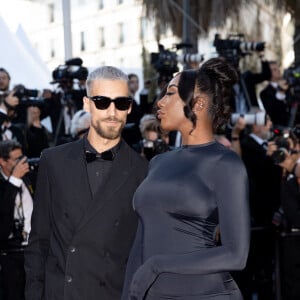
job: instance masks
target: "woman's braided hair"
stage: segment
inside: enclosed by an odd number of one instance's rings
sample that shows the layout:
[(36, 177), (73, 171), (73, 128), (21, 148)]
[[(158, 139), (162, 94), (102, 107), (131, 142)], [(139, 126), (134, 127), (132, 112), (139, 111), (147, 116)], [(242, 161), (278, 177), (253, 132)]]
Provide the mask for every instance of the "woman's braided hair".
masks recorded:
[(191, 120), (195, 129), (196, 124), (196, 116), (193, 111), (194, 101), (194, 92), (196, 86), (200, 93), (201, 92), (209, 96), (210, 101), (208, 110), (212, 119), (213, 128), (215, 131), (221, 126), (227, 122), (230, 115), (230, 110), (229, 101), (234, 95), (233, 85), (238, 81), (238, 75), (235, 69), (223, 58), (213, 58), (208, 60), (197, 70), (185, 70), (181, 72), (178, 87), (178, 91), (181, 98), (185, 103), (184, 112), (186, 117)]

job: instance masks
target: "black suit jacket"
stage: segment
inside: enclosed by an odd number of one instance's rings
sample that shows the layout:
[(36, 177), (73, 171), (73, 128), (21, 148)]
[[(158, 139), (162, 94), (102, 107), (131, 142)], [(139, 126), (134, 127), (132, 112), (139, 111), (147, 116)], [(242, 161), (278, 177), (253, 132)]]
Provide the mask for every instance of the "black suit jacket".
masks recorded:
[(276, 166), (270, 156), (266, 156), (266, 150), (251, 137), (251, 136), (246, 135), (241, 142), (242, 158), (244, 162), (248, 173), (249, 181), (250, 207), (252, 222), (252, 226), (264, 226), (271, 225), (274, 212), (280, 207), (280, 189), (282, 170), (277, 164)]
[(277, 91), (270, 83), (265, 89), (261, 91), (260, 96), (261, 100), (268, 115), (270, 116), (271, 120), (275, 126), (284, 126), (282, 127), (288, 126), (289, 119), (290, 115), (290, 108), (288, 103), (284, 101), (278, 100), (276, 97), (276, 93)]
[(131, 246), (136, 232), (137, 219), (132, 207), (132, 197), (137, 187), (146, 175), (148, 163), (124, 142), (112, 164), (112, 168), (108, 180), (103, 188), (93, 198), (89, 185), (85, 159), (83, 154), (84, 148), (83, 139), (53, 148), (45, 150), (41, 156), (32, 221), (32, 229), (25, 255), (25, 267), (27, 279), (26, 286), (26, 300), (42, 299), (49, 300), (60, 299), (96, 300), (103, 299), (120, 299), (126, 264)]

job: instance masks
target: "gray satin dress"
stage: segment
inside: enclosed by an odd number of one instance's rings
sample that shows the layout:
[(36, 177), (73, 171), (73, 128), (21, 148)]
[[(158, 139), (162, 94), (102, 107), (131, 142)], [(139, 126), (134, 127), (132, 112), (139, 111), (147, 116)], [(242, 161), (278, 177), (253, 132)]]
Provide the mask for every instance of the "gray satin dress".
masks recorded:
[(242, 296), (229, 271), (244, 269), (248, 254), (250, 229), (248, 199), (248, 179), (244, 165), (236, 153), (215, 142), (211, 142), (203, 145), (187, 146), (157, 156), (151, 161), (148, 175), (136, 191), (133, 202), (136, 211), (139, 217), (139, 225), (135, 241), (128, 261), (122, 299), (137, 299), (156, 300), (165, 299), (188, 300), (204, 299), (213, 300), (241, 300)]

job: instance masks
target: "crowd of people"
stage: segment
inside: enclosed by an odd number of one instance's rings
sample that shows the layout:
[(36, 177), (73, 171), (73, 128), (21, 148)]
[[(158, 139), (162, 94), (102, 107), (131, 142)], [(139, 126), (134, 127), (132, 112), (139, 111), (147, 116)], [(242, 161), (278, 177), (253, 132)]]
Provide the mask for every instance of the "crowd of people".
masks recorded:
[[(152, 81), (145, 80), (145, 87), (139, 96), (139, 77), (135, 74), (126, 74), (117, 68), (107, 66), (98, 68), (75, 83), (73, 78), (59, 78), (55, 91), (44, 90), (40, 98), (33, 99), (20, 94), (20, 85), (10, 88), (10, 72), (0, 67), (0, 300), (69, 299), (198, 299), (254, 299), (272, 300), (280, 293), (284, 299), (294, 300), (300, 297), (298, 261), (300, 246), (299, 198), (300, 172), (300, 124), (298, 113), (294, 108), (296, 100), (276, 61), (261, 61), (261, 73), (246, 72), (241, 74), (223, 58), (213, 58), (192, 69), (183, 70), (177, 74), (149, 100), (147, 92)], [(46, 118), (50, 120), (50, 128), (42, 121)], [(239, 115), (234, 121), (230, 116), (233, 112)], [(264, 88), (258, 91), (256, 86), (264, 83)]]

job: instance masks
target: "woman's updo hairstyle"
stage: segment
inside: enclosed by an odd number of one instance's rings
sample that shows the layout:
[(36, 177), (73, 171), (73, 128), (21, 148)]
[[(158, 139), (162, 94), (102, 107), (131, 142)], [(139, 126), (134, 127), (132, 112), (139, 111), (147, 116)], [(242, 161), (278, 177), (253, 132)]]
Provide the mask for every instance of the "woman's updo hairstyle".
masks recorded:
[(208, 95), (211, 100), (209, 104), (208, 110), (211, 116), (214, 130), (218, 129), (221, 125), (225, 124), (228, 120), (230, 115), (230, 110), (229, 101), (234, 95), (234, 91), (233, 86), (238, 80), (238, 75), (234, 67), (230, 64), (223, 58), (213, 58), (203, 63), (197, 73), (196, 85), (199, 91)]
[(197, 117), (193, 111), (194, 101), (194, 96), (195, 86), (201, 92), (208, 95), (211, 101), (208, 108), (210, 115), (211, 113), (213, 124), (213, 129), (216, 131), (218, 127), (219, 127), (228, 121), (230, 113), (229, 99), (234, 96), (233, 86), (238, 80), (238, 76), (236, 70), (223, 58), (212, 58), (207, 61), (197, 70), (185, 70), (180, 73), (180, 77), (178, 85), (178, 93), (185, 103), (184, 112), (186, 117), (192, 121), (194, 130)]

